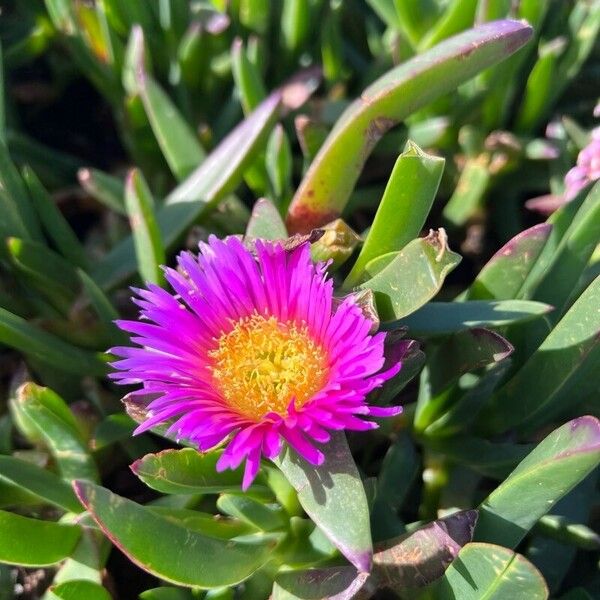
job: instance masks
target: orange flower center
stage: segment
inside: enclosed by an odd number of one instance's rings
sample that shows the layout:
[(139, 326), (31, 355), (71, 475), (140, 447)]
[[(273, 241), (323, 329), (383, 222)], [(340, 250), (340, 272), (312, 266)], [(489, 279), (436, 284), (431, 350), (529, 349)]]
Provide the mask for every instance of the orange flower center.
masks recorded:
[(299, 326), (293, 323), (281, 323), (274, 317), (266, 317), (255, 314), (237, 322), (232, 330), (218, 337), (218, 348), (208, 353), (212, 361), (212, 373), (216, 386), (229, 405), (238, 412), (257, 421), (270, 411), (284, 416), (293, 398), (297, 409), (305, 404), (325, 383), (328, 375), (327, 352), (311, 338), (305, 325)]

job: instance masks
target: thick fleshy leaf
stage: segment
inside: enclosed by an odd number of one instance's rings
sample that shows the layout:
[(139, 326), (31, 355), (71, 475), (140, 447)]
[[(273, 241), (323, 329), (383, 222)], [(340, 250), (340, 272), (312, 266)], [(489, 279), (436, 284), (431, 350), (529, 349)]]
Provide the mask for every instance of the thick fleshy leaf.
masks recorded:
[(458, 228), (463, 226), (481, 210), (491, 179), (489, 157), (487, 153), (481, 155), (468, 158), (462, 170), (454, 191), (443, 210), (443, 218), (450, 228)]
[(246, 49), (243, 42), (240, 38), (236, 38), (233, 42), (231, 52), (232, 72), (241, 103), (245, 114), (249, 114), (266, 98), (266, 93), (260, 72), (256, 66), (249, 60)]
[(285, 239), (288, 235), (282, 218), (278, 210), (272, 202), (266, 198), (260, 198), (254, 205), (252, 212), (245, 234), (247, 240), (261, 239), (274, 240)]
[[(91, 522), (89, 515), (83, 515), (80, 522), (83, 527), (81, 537), (76, 547), (69, 557), (60, 567), (54, 578), (54, 584), (57, 585), (65, 582), (85, 580), (99, 585), (103, 579), (103, 571), (111, 549), (111, 545), (107, 538), (97, 529), (89, 526)], [(55, 596), (49, 596), (54, 600)]]
[(111, 600), (111, 596), (105, 588), (97, 583), (87, 580), (73, 580), (51, 587), (51, 592), (61, 600), (81, 600), (85, 597), (85, 600)]
[[(223, 198), (237, 187), (247, 166), (251, 163), (261, 145), (266, 142), (266, 138), (278, 115), (281, 97), (281, 93), (274, 93), (268, 98), (244, 121), (233, 130), (192, 174), (168, 195), (164, 206), (157, 210), (156, 216), (163, 242), (166, 248), (174, 244), (191, 224)], [(113, 287), (135, 272), (135, 261), (132, 238), (127, 238), (115, 247), (104, 259), (93, 274), (96, 281), (104, 288)]]
[(289, 520), (286, 516), (282, 508), (275, 505), (269, 506), (251, 498), (246, 495), (221, 494), (217, 501), (217, 508), (222, 512), (238, 519), (261, 531), (265, 532), (283, 530), (287, 525)]
[(9, 483), (37, 496), (43, 501), (54, 505), (66, 511), (81, 512), (81, 507), (69, 484), (52, 473), (29, 462), (13, 457), (0, 455), (0, 480), (4, 482)]
[(114, 322), (119, 319), (119, 314), (108, 297), (97, 284), (86, 272), (81, 269), (77, 269), (77, 273), (81, 283), (83, 292), (97, 316), (104, 326), (109, 337), (114, 343), (123, 345), (128, 343), (128, 337), (123, 331), (118, 329)]
[(119, 214), (126, 215), (126, 210), (124, 202), (124, 183), (119, 179), (96, 169), (86, 168), (78, 170), (78, 180), (83, 189), (98, 201)]
[(190, 590), (181, 588), (162, 586), (164, 587), (154, 588), (143, 592), (139, 595), (140, 600), (196, 600), (197, 596)]
[(290, 207), (287, 224), (292, 232), (306, 232), (327, 222), (340, 215), (356, 182), (365, 161), (378, 141), (387, 130), (417, 109), (459, 85), (484, 69), (502, 60), (520, 48), (531, 37), (531, 27), (518, 21), (497, 21), (463, 33), (408, 61), (389, 72), (374, 83), (347, 109), (322, 147), (301, 184)]
[(73, 265), (86, 269), (87, 263), (85, 251), (73, 230), (60, 211), (51, 196), (46, 190), (32, 169), (27, 166), (23, 170), (23, 179), (28, 189), (31, 199), (44, 229), (62, 255)]
[(391, 174), (376, 214), (360, 253), (350, 273), (344, 283), (344, 288), (350, 288), (358, 283), (367, 264), (379, 256), (402, 249), (405, 245), (419, 235), (431, 208), (442, 176), (445, 160), (439, 157), (427, 154), (409, 140), (407, 148), (398, 158)]
[(216, 471), (216, 464), (220, 458), (221, 452), (201, 453), (191, 448), (165, 450), (155, 454), (149, 454), (138, 460), (131, 465), (131, 470), (148, 486), (163, 493), (172, 494), (217, 493), (229, 491), (240, 491), (243, 473), (239, 470), (227, 470), (220, 473)]
[(422, 374), (417, 407), (414, 419), (414, 425), (417, 430), (422, 432), (433, 422), (438, 419), (446, 406), (448, 392), (461, 376), (469, 372), (506, 359), (514, 350), (513, 346), (503, 337), (497, 333), (486, 329), (472, 329), (459, 332), (447, 337), (429, 352), (427, 368)]
[(446, 568), (456, 556), (464, 545), (471, 541), (478, 515), (476, 509), (457, 513), (430, 523), (412, 532), (391, 540), (387, 540), (376, 547), (373, 559), (373, 573), (378, 585), (397, 590), (409, 589), (422, 587), (434, 581), (443, 575)]
[(139, 271), (143, 281), (158, 284), (162, 282), (163, 278), (160, 266), (166, 262), (165, 252), (157, 222), (156, 223), (154, 202), (149, 188), (141, 172), (137, 169), (132, 169), (128, 175), (125, 187), (125, 203), (130, 223)]
[(258, 536), (251, 541), (239, 542), (208, 537), (157, 514), (148, 508), (114, 494), (106, 489), (86, 481), (74, 481), (75, 491), (83, 504), (109, 539), (135, 563), (143, 569), (167, 581), (181, 585), (208, 588), (232, 585), (241, 582), (268, 561), (277, 542), (273, 536)]
[[(157, 141), (168, 164), (173, 174), (178, 180), (182, 180), (198, 167), (205, 157), (205, 153), (192, 129), (179, 112), (176, 106), (162, 88), (147, 71), (145, 67), (142, 53), (138, 53), (136, 66), (134, 74), (137, 91), (142, 99), (145, 111)], [(141, 43), (143, 48), (143, 30), (137, 24), (132, 30), (131, 35), (138, 35), (142, 38)]]
[(368, 577), (368, 573), (358, 573), (354, 567), (347, 566), (319, 568), (300, 571), (281, 572), (276, 578), (273, 588), (272, 600), (352, 600), (365, 584)]
[(528, 455), (499, 487), (494, 490), (480, 506), (480, 516), (475, 536), (476, 540), (497, 543), (513, 548), (518, 544), (540, 517), (550, 511), (556, 502), (587, 476), (600, 462), (600, 421), (594, 417), (586, 416), (574, 420), (553, 431)]
[[(73, 425), (71, 421), (64, 418), (63, 413), (67, 408), (62, 399), (50, 390), (32, 383), (26, 383), (18, 389), (16, 399), (12, 404), (13, 410), (19, 418), (25, 420), (28, 427), (33, 428), (53, 455), (58, 465), (63, 478), (69, 480), (78, 477), (83, 477), (96, 481), (99, 477), (95, 463), (90, 455), (79, 431)], [(57, 405), (64, 407), (59, 411), (55, 409)]]
[(297, 492), (299, 501), (306, 512), (329, 539), (358, 570), (368, 572), (371, 566), (372, 550), (369, 513), (364, 487), (353, 459), (343, 432), (334, 432), (330, 442), (320, 448), (325, 455), (325, 463), (317, 468), (309, 464), (290, 448), (286, 447), (274, 461)]
[(540, 302), (519, 300), (504, 300), (500, 301), (435, 302), (430, 302), (417, 311), (395, 323), (401, 327), (407, 327), (411, 335), (418, 336), (431, 336), (448, 334), (475, 328), (499, 328), (537, 318), (546, 314), (552, 310), (551, 306)]
[(592, 189), (580, 208), (560, 243), (550, 263), (545, 269), (532, 297), (534, 299), (549, 303), (557, 308), (557, 312), (554, 316), (554, 321), (558, 320), (572, 295), (574, 290), (596, 247), (600, 238), (600, 181)]
[(542, 517), (535, 526), (527, 546), (527, 556), (540, 571), (544, 577), (551, 592), (555, 594), (562, 586), (564, 580), (577, 557), (579, 547), (591, 550), (598, 549), (600, 536), (586, 527), (583, 523), (591, 522), (591, 513), (595, 508), (595, 492), (600, 472), (596, 472), (587, 477), (553, 507), (552, 513)]
[(269, 178), (275, 199), (280, 205), (285, 203), (289, 200), (292, 183), (293, 157), (289, 139), (285, 130), (281, 124), (277, 124), (270, 135), (267, 145), (265, 157), (265, 165)]
[(479, 3), (477, 0), (452, 0), (446, 6), (444, 12), (437, 20), (434, 26), (429, 29), (424, 37), (419, 41), (419, 50), (423, 50), (431, 47), (450, 36), (455, 34), (468, 28), (473, 24), (477, 7)]
[(61, 339), (35, 326), (24, 319), (0, 307), (0, 342), (36, 359), (40, 360), (54, 367), (60, 371), (79, 375), (83, 374), (101, 376), (106, 374), (107, 368), (102, 356), (73, 346), (65, 342)]
[(418, 473), (419, 465), (415, 446), (408, 435), (401, 433), (386, 453), (377, 480), (377, 486), (372, 518), (377, 518), (377, 502), (384, 502), (394, 510), (398, 510), (402, 505)]
[(455, 434), (461, 431), (468, 431), (484, 406), (489, 400), (494, 392), (500, 385), (512, 366), (510, 358), (495, 365), (485, 373), (473, 387), (463, 393), (457, 401), (452, 403), (442, 415), (427, 426), (425, 433), (429, 436), (445, 436)]
[[(468, 466), (472, 470), (485, 476), (500, 480), (506, 478), (534, 447), (530, 444), (492, 443), (485, 439), (468, 436), (455, 436), (457, 437), (437, 439), (428, 437), (425, 445), (432, 450), (440, 453), (451, 461)], [(429, 427), (425, 432), (429, 435)]]
[(33, 205), (17, 169), (11, 159), (4, 141), (0, 141), (0, 207), (2, 214), (2, 220), (0, 220), (0, 233), (2, 238), (9, 236), (17, 236), (36, 241), (42, 241), (43, 237), (37, 215), (34, 210)]
[(4, 511), (0, 511), (0, 562), (29, 567), (40, 567), (55, 564), (67, 558), (74, 551), (81, 534), (81, 529), (76, 525), (62, 524), (30, 518)]
[(552, 229), (552, 225), (548, 223), (541, 223), (519, 234), (504, 245), (488, 262), (480, 271), (467, 293), (467, 300), (506, 300), (520, 297), (519, 293), (526, 278), (542, 250)]
[(496, 393), (494, 405), (489, 405), (481, 415), (482, 428), (496, 432), (504, 431), (511, 427), (530, 429), (550, 420), (564, 408), (564, 402), (572, 402), (575, 391), (575, 398), (584, 399), (586, 395), (597, 390), (597, 380), (594, 376), (600, 367), (600, 313), (598, 309), (600, 302), (600, 275), (588, 287), (515, 376)]
[(397, 253), (377, 258), (366, 265), (366, 271), (372, 277), (360, 285), (360, 289), (371, 289), (375, 295), (379, 315), (382, 321), (396, 320), (411, 314), (435, 296), (441, 287), (446, 276), (459, 264), (461, 256), (449, 250), (445, 233), (442, 229), (437, 232), (431, 232), (429, 236), (413, 240)]
[(485, 598), (491, 600), (499, 600), (507, 598), (526, 598), (530, 600), (547, 600), (548, 590), (543, 578), (537, 569), (521, 555), (502, 547), (491, 544), (472, 543), (465, 546), (446, 572), (442, 580), (434, 587), (433, 596), (437, 600), (481, 600)]
[(78, 283), (75, 271), (69, 262), (43, 244), (17, 238), (7, 238), (6, 247), (11, 264), (18, 277), (33, 291), (39, 295), (58, 311), (64, 315), (68, 314), (77, 294)]

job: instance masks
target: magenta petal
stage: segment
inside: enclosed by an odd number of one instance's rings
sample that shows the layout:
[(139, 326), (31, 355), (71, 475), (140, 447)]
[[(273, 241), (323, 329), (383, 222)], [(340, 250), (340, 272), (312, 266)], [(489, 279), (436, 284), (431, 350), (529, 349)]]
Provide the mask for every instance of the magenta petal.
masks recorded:
[[(117, 320), (117, 325), (131, 336), (132, 345), (113, 348), (115, 373), (110, 376), (119, 384), (142, 384), (135, 396), (151, 395), (152, 402), (145, 401), (149, 416), (135, 431), (141, 433), (161, 424), (169, 426), (168, 433), (188, 440), (204, 451), (229, 440), (217, 464), (217, 470), (234, 469), (245, 462), (243, 488), (248, 488), (258, 472), (262, 455), (271, 459), (278, 456), (284, 440), (310, 463), (316, 466), (323, 464), (324, 455), (313, 443), (329, 443), (332, 431), (344, 429), (367, 430), (378, 426), (367, 418), (393, 416), (399, 413), (400, 407), (369, 407), (367, 395), (397, 373), (401, 366), (395, 356), (384, 358), (385, 333), (371, 335), (371, 324), (350, 296), (334, 310), (333, 281), (327, 278), (326, 264), (312, 264), (308, 242), (288, 252), (282, 244), (263, 241), (256, 241), (256, 257), (234, 236), (221, 241), (212, 235), (208, 242), (200, 244), (200, 253), (182, 252), (178, 258), (178, 269), (164, 268), (165, 277), (172, 289), (172, 293), (155, 285), (135, 290), (134, 302), (140, 309), (140, 320)], [(267, 405), (263, 414), (229, 401), (214, 369), (214, 352), (242, 318), (246, 324), (256, 315), (275, 318), (284, 326), (290, 323), (303, 328), (323, 353), (323, 385), (301, 401), (292, 386), (278, 406), (288, 406), (285, 410)], [(258, 368), (251, 363), (244, 363), (245, 370)]]

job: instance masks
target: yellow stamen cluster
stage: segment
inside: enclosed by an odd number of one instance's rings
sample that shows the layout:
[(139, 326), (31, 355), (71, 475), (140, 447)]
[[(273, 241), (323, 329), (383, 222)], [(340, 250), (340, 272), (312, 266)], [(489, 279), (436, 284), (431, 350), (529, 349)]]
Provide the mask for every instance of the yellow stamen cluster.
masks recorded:
[(217, 348), (209, 353), (212, 363), (212, 373), (215, 384), (229, 405), (238, 412), (258, 422), (267, 413), (272, 411), (282, 415), (286, 414), (290, 401), (294, 398), (296, 407), (302, 406), (325, 384), (327, 375), (327, 354), (310, 336), (306, 326), (299, 326), (293, 323), (281, 323), (275, 318), (254, 314), (237, 322), (233, 329), (219, 338)]

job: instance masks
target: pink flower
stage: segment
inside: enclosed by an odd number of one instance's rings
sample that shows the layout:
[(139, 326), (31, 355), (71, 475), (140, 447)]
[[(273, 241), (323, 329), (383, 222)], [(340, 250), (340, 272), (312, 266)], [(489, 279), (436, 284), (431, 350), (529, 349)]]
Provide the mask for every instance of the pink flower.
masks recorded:
[(110, 351), (122, 358), (112, 364), (118, 371), (111, 376), (121, 384), (143, 384), (134, 395), (156, 395), (148, 406), (150, 417), (136, 429), (137, 434), (162, 423), (170, 423), (169, 433), (194, 443), (204, 452), (227, 440), (227, 445), (217, 465), (217, 470), (234, 469), (245, 461), (243, 488), (249, 487), (259, 469), (261, 456), (274, 459), (280, 453), (283, 440), (313, 465), (321, 465), (325, 457), (315, 444), (329, 442), (331, 430), (369, 430), (378, 426), (365, 418), (398, 415), (400, 407), (385, 408), (367, 405), (367, 395), (397, 373), (401, 363), (395, 362), (383, 372), (385, 333), (370, 334), (372, 325), (350, 295), (334, 310), (332, 280), (326, 278), (326, 264), (312, 264), (308, 243), (288, 252), (278, 243), (256, 241), (257, 259), (234, 237), (222, 241), (212, 237), (207, 244), (201, 244), (199, 256), (184, 251), (178, 258), (179, 270), (165, 268), (166, 277), (176, 296), (154, 285), (136, 291), (139, 298), (134, 300), (141, 308), (141, 321), (118, 321), (120, 328), (135, 335), (130, 340), (140, 347), (116, 347)]

